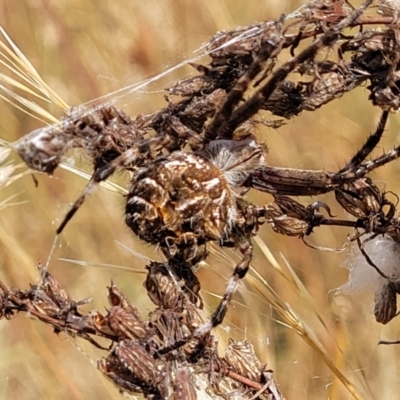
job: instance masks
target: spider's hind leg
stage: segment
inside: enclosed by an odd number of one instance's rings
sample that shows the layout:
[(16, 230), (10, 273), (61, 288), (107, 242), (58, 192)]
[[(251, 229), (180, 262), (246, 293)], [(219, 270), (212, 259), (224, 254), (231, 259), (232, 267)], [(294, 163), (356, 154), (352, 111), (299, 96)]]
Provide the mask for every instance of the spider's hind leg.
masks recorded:
[(227, 312), (229, 306), (241, 280), (245, 277), (249, 269), (253, 253), (253, 246), (250, 239), (242, 239), (238, 244), (238, 246), (243, 255), (242, 260), (236, 265), (233, 273), (229, 281), (224, 295), (217, 308), (212, 315), (209, 321), (200, 326), (190, 335), (183, 339), (176, 342), (172, 345), (159, 350), (158, 353), (160, 355), (168, 353), (183, 346), (194, 338), (205, 338), (210, 332), (214, 328), (222, 323)]
[(195, 335), (201, 336), (222, 323), (229, 306), (241, 280), (245, 277), (249, 269), (253, 254), (253, 246), (250, 239), (246, 239), (237, 245), (243, 255), (242, 259), (235, 267), (232, 275), (229, 281), (224, 295), (217, 308), (212, 315), (209, 322), (200, 327), (195, 331)]
[(344, 175), (347, 173), (352, 173), (356, 169), (375, 148), (378, 144), (382, 137), (385, 128), (389, 113), (388, 111), (383, 111), (376, 129), (368, 138), (361, 148), (352, 158), (345, 166), (338, 171), (338, 175)]

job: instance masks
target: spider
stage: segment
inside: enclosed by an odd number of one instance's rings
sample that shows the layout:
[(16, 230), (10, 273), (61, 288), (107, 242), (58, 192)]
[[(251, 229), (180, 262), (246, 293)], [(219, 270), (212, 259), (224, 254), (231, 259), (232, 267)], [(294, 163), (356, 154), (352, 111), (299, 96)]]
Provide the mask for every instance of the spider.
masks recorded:
[(233, 246), (239, 249), (242, 254), (242, 259), (235, 267), (224, 296), (209, 322), (198, 328), (194, 335), (202, 336), (222, 322), (228, 306), (240, 280), (246, 275), (251, 262), (253, 248), (250, 238), (257, 234), (261, 218), (265, 212), (264, 207), (256, 207), (248, 203), (233, 190), (240, 186), (252, 170), (264, 164), (264, 148), (251, 137), (238, 140), (217, 140), (209, 142), (202, 151), (191, 153), (175, 152), (166, 157), (161, 156), (153, 163), (142, 168), (133, 178), (126, 203), (126, 223), (138, 237), (152, 244), (158, 244), (171, 264), (186, 262), (196, 264), (206, 256), (205, 245), (210, 241), (217, 241), (222, 246)]
[[(119, 166), (128, 169), (146, 162), (153, 161), (164, 147), (169, 151), (182, 150), (187, 143), (194, 150), (204, 147), (209, 142), (218, 138), (233, 139), (235, 130), (259, 111), (277, 88), (284, 83), (285, 78), (301, 64), (313, 60), (319, 50), (332, 45), (339, 39), (341, 31), (354, 23), (357, 19), (370, 5), (373, 0), (366, 0), (361, 6), (328, 30), (297, 55), (274, 70), (269, 65), (264, 72), (266, 60), (274, 59), (283, 47), (293, 46), (301, 37), (285, 36), (282, 27), (285, 16), (276, 22), (270, 21), (262, 25), (256, 36), (252, 33), (242, 41), (219, 50), (219, 43), (229, 42), (231, 37), (229, 33), (221, 38), (217, 35), (209, 44), (210, 55), (214, 57), (211, 70), (203, 66), (195, 65), (196, 69), (204, 72), (200, 85), (194, 84), (197, 78), (183, 85), (190, 96), (175, 104), (171, 102), (166, 108), (149, 116), (133, 120), (122, 112), (107, 104), (84, 111), (79, 107), (71, 110), (58, 126), (36, 130), (19, 141), (15, 148), (30, 168), (51, 174), (60, 162), (61, 156), (69, 149), (82, 146), (93, 159), (94, 171), (92, 178), (82, 196), (77, 200), (57, 231), (58, 235), (76, 211), (97, 185), (114, 173)], [(268, 76), (268, 81), (243, 102), (242, 99), (250, 84), (262, 72), (262, 78), (254, 85), (258, 85)], [(154, 129), (158, 135), (144, 139), (149, 129)], [(257, 189), (257, 174), (254, 179), (249, 179)], [(258, 170), (258, 175), (263, 175), (263, 170)], [(205, 108), (206, 112), (198, 111)], [(204, 92), (210, 95), (204, 96)]]

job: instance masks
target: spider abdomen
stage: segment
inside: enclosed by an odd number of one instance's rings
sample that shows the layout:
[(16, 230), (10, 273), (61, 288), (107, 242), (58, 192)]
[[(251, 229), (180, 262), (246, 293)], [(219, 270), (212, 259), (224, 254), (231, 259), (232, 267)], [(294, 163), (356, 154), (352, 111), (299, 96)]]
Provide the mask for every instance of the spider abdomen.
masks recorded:
[(165, 157), (160, 158), (153, 163), (141, 169), (132, 181), (127, 200), (126, 211), (126, 223), (138, 237), (150, 243), (164, 245), (169, 241), (179, 246), (185, 242), (200, 245), (209, 240), (219, 240), (228, 229), (236, 214), (236, 201), (235, 196), (222, 172), (208, 160), (197, 154), (177, 152)]

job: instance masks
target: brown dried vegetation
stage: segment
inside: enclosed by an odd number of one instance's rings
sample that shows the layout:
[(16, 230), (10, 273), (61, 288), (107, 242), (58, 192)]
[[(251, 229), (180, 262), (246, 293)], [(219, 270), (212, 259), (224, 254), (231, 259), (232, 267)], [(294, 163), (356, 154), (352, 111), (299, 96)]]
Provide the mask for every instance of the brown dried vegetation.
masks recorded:
[[(209, 393), (210, 397), (238, 392), (245, 398), (282, 399), (271, 372), (257, 358), (249, 341), (231, 342), (223, 358), (219, 356), (216, 337), (210, 331), (222, 323), (240, 281), (249, 271), (253, 255), (253, 240), (262, 224), (267, 223), (280, 235), (300, 237), (309, 246), (324, 250), (305, 239), (323, 225), (351, 229), (347, 242), (356, 242), (367, 263), (385, 282), (381, 292), (376, 293), (374, 313), (377, 321), (386, 324), (396, 316), (400, 276), (387, 274), (368, 255), (365, 244), (382, 235), (400, 243), (400, 222), (396, 198), (380, 188), (368, 174), (400, 157), (400, 146), (367, 161), (381, 140), (390, 112), (400, 110), (400, 50), (398, 14), (380, 6), (372, 17), (372, 1), (366, 0), (360, 7), (352, 7), (343, 1), (309, 1), (295, 13), (277, 19), (217, 33), (203, 47), (210, 59), (207, 64), (191, 63), (197, 75), (170, 85), (165, 107), (154, 112), (131, 117), (109, 103), (88, 107), (73, 107), (58, 124), (36, 130), (20, 139), (15, 146), (22, 159), (33, 170), (52, 174), (70, 150), (79, 148), (91, 159), (93, 172), (86, 188), (56, 230), (58, 236), (95, 188), (119, 169), (133, 175), (126, 199), (126, 223), (140, 239), (160, 247), (167, 261), (149, 263), (145, 285), (149, 297), (157, 307), (147, 321), (113, 283), (108, 289), (109, 307), (104, 315), (97, 311), (84, 314), (77, 308), (88, 301), (75, 302), (47, 271), (40, 266), (41, 282), (25, 291), (2, 285), (1, 317), (9, 318), (19, 312), (26, 312), (54, 326), (55, 331), (81, 337), (109, 354), (98, 362), (98, 368), (124, 392), (142, 393), (148, 398), (192, 399), (201, 391)], [(377, 128), (344, 166), (335, 172), (266, 166), (266, 149), (256, 132), (260, 125), (278, 128), (286, 121), (305, 111), (313, 112), (361, 85), (365, 87), (372, 105), (382, 110)], [(198, 264), (208, 259), (210, 242), (240, 250), (242, 258), (236, 265), (222, 299), (209, 319), (202, 310), (201, 283), (194, 273)], [(274, 201), (265, 206), (256, 206), (244, 197), (249, 189), (272, 194)], [(334, 191), (334, 205), (318, 199), (304, 206), (294, 196), (318, 196)], [(334, 216), (330, 210), (341, 208), (355, 218), (345, 219)], [(95, 340), (100, 336), (112, 342), (107, 349)]]

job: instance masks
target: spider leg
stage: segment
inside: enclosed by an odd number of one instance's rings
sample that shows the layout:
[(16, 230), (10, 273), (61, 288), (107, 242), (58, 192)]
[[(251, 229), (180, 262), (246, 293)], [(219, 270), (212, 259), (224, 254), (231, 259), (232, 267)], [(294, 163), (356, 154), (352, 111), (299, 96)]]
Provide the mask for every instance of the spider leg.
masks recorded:
[(373, 150), (376, 147), (380, 140), (384, 131), (386, 123), (388, 118), (389, 112), (385, 110), (382, 114), (378, 124), (376, 131), (369, 136), (367, 140), (362, 147), (352, 158), (345, 166), (338, 171), (338, 174), (342, 174), (348, 171), (353, 170), (358, 167)]
[(57, 235), (61, 234), (61, 233), (67, 224), (72, 218), (74, 215), (84, 202), (87, 197), (93, 192), (99, 183), (94, 180), (94, 176), (92, 176), (92, 177), (84, 190), (77, 200), (74, 203), (63, 219), (63, 220), (57, 229), (56, 232)]
[(119, 167), (124, 167), (134, 165), (138, 158), (147, 154), (152, 151), (159, 151), (170, 142), (171, 139), (169, 135), (165, 135), (161, 136), (156, 136), (142, 141), (139, 145), (129, 149), (106, 165), (94, 171), (92, 177), (83, 192), (75, 202), (66, 215), (58, 228), (56, 232), (59, 235), (87, 198), (101, 182), (109, 178), (115, 171)]
[(238, 287), (239, 283), (246, 275), (249, 269), (253, 253), (253, 246), (250, 240), (247, 240), (240, 244), (239, 245), (244, 258), (236, 265), (233, 273), (229, 281), (224, 295), (217, 308), (212, 315), (210, 321), (196, 329), (194, 333), (195, 336), (202, 336), (214, 328), (222, 323), (228, 309), (228, 307)]
[(244, 186), (265, 192), (276, 194), (292, 196), (311, 196), (323, 194), (339, 188), (346, 182), (353, 181), (363, 177), (370, 171), (395, 159), (400, 156), (400, 146), (376, 159), (361, 164), (364, 159), (369, 155), (379, 142), (384, 131), (388, 116), (388, 111), (384, 111), (381, 116), (376, 131), (370, 135), (362, 147), (347, 164), (336, 173), (323, 171), (311, 170), (303, 170), (288, 168), (284, 168), (265, 166), (258, 168), (252, 172), (244, 184)]
[(362, 178), (370, 172), (374, 170), (395, 160), (400, 157), (400, 145), (386, 153), (372, 160), (370, 160), (356, 167), (356, 169), (352, 171), (347, 171), (343, 173), (339, 174), (334, 177), (333, 181), (343, 181), (354, 180), (358, 178)]
[[(266, 36), (263, 40), (262, 48), (252, 64), (245, 74), (240, 77), (233, 88), (231, 89), (222, 105), (217, 112), (212, 121), (207, 128), (204, 135), (205, 139), (208, 141), (215, 140), (224, 129), (234, 109), (240, 101), (252, 81), (262, 70), (264, 62), (270, 58), (282, 37), (279, 33), (282, 27), (282, 21), (278, 21), (277, 26), (271, 32), (267, 32)], [(231, 135), (227, 135), (228, 139)]]
[(250, 240), (247, 239), (240, 243), (239, 242), (239, 247), (243, 255), (242, 260), (236, 265), (233, 273), (229, 281), (224, 295), (217, 308), (212, 315), (209, 321), (197, 328), (192, 334), (181, 340), (177, 341), (172, 345), (158, 350), (158, 355), (161, 355), (177, 349), (188, 343), (192, 338), (203, 337), (209, 333), (214, 328), (221, 324), (223, 321), (229, 306), (240, 282), (246, 275), (249, 269), (253, 252), (253, 246)]
[(243, 104), (234, 111), (224, 130), (225, 135), (233, 131), (241, 124), (256, 114), (265, 102), (284, 79), (299, 65), (306, 61), (314, 58), (320, 49), (330, 46), (339, 39), (341, 31), (354, 23), (371, 4), (373, 0), (366, 0), (358, 9), (354, 10), (351, 14), (321, 36), (315, 40), (312, 44), (297, 55), (285, 63), (274, 72), (268, 82), (258, 90)]

